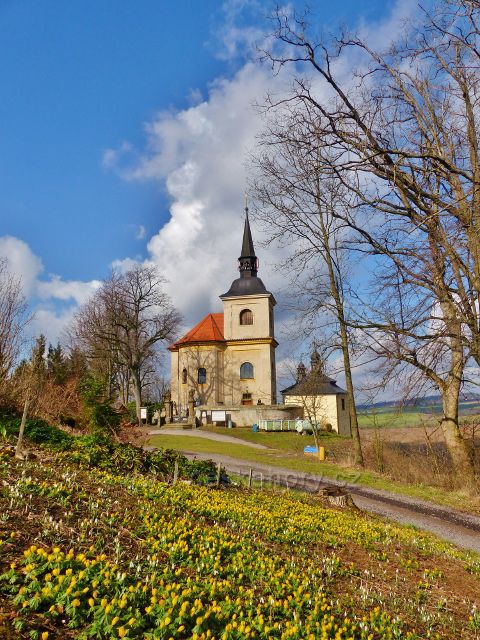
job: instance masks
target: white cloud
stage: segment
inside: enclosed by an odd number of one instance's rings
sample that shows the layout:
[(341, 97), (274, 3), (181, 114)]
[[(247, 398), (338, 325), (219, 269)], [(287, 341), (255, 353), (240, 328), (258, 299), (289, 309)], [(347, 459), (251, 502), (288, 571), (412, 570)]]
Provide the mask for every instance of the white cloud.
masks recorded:
[(75, 301), (78, 305), (85, 303), (92, 294), (101, 286), (101, 282), (97, 280), (93, 280), (88, 282), (76, 281), (68, 281), (62, 280), (59, 276), (53, 275), (46, 281), (38, 281), (36, 284), (36, 294), (41, 300), (52, 299), (57, 299), (66, 301), (71, 300)]
[[(169, 282), (168, 291), (189, 323), (197, 321), (204, 313), (220, 308), (219, 295), (228, 289), (231, 281), (237, 276), (236, 263), (240, 248), (243, 220), (243, 198), (246, 182), (249, 154), (255, 148), (256, 137), (265, 122), (252, 104), (262, 102), (267, 92), (279, 95), (290, 86), (292, 69), (282, 68), (276, 76), (269, 68), (247, 61), (231, 79), (218, 78), (211, 86), (207, 97), (200, 103), (179, 111), (161, 111), (145, 128), (147, 139), (144, 151), (139, 153), (123, 142), (117, 154), (122, 157), (126, 148), (135, 163), (126, 168), (124, 157), (114, 166), (128, 180), (154, 180), (164, 186), (171, 201), (169, 221), (148, 242), (149, 260), (157, 264)], [(243, 27), (242, 12), (262, 11), (262, 5), (255, 0), (228, 0), (223, 6), (225, 18), (223, 27), (231, 42), (226, 48), (233, 55), (237, 55), (239, 43), (251, 53), (253, 37), (249, 26)], [(254, 238), (262, 263), (260, 275), (271, 290), (278, 292), (285, 280), (278, 270), (270, 266), (279, 259), (279, 250), (269, 247), (268, 251), (258, 248), (262, 235), (254, 228)], [(401, 27), (402, 18), (409, 14), (413, 0), (408, 0), (408, 11), (401, 2), (393, 6), (391, 14), (381, 23), (376, 23), (374, 29), (391, 40)], [(353, 60), (346, 60), (337, 70), (346, 82), (352, 78)], [(315, 90), (326, 96), (328, 89), (315, 77)], [(115, 266), (132, 264), (128, 261), (116, 261)]]
[(39, 307), (35, 309), (35, 314), (29, 329), (34, 337), (41, 334), (45, 335), (48, 343), (56, 344), (58, 342), (63, 340), (65, 332), (71, 321), (76, 310), (76, 306), (72, 306), (64, 311), (59, 311), (54, 308), (44, 307)]
[(33, 253), (27, 243), (20, 239), (10, 236), (0, 237), (0, 257), (6, 258), (9, 271), (21, 279), (22, 288), (26, 297), (29, 297), (33, 292), (35, 288), (37, 278), (43, 270), (43, 265), (41, 259)]
[(238, 2), (236, 0), (224, 3), (224, 15), (225, 19), (221, 29), (217, 30), (217, 40), (220, 45), (219, 49), (216, 54), (219, 59), (230, 60), (242, 57), (251, 57), (255, 50), (257, 45), (265, 39), (265, 31), (255, 26), (238, 26), (238, 20), (242, 12), (244, 12), (246, 7), (256, 12), (262, 11), (259, 3), (254, 0), (247, 2)]
[[(189, 323), (197, 321), (206, 312), (221, 308), (218, 296), (228, 289), (232, 280), (237, 277), (237, 260), (240, 250), (243, 227), (243, 202), (249, 153), (255, 145), (255, 138), (263, 122), (252, 105), (264, 95), (267, 86), (271, 88), (282, 82), (280, 78), (273, 79), (267, 69), (248, 63), (231, 80), (217, 80), (211, 87), (208, 99), (180, 112), (162, 112), (146, 128), (148, 138), (147, 147), (138, 164), (129, 170), (127, 179), (146, 180), (152, 179), (164, 183), (172, 202), (170, 209), (171, 218), (148, 243), (149, 260), (157, 264), (169, 282), (169, 293)], [(278, 276), (262, 262), (260, 275), (271, 290), (277, 290)], [(271, 263), (275, 260), (273, 253), (257, 249), (257, 253)], [(260, 235), (254, 228), (254, 238), (259, 245)], [(117, 261), (114, 266), (120, 266), (123, 261)]]
[[(47, 278), (43, 277), (44, 269), (42, 261), (31, 249), (27, 243), (18, 238), (10, 236), (2, 236), (0, 240), (0, 257), (7, 259), (8, 269), (20, 279), (24, 294), (30, 304), (34, 316), (29, 328), (33, 336), (43, 332), (49, 342), (56, 342), (60, 337), (78, 306), (85, 302), (101, 284), (97, 279), (89, 282), (63, 280), (60, 276), (51, 275)], [(59, 306), (58, 302), (70, 304), (67, 308)]]

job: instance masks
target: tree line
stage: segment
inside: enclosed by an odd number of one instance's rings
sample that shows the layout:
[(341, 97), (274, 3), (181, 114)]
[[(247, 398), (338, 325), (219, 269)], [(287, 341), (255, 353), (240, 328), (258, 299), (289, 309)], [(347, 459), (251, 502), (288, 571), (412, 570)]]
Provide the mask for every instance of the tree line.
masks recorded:
[(23, 413), (22, 427), (29, 413), (57, 423), (74, 423), (76, 419), (85, 420), (96, 410), (96, 418), (108, 430), (108, 416), (113, 417), (109, 408), (114, 401), (127, 405), (133, 397), (137, 422), (141, 424), (140, 407), (147, 396), (161, 401), (163, 394), (163, 379), (159, 371), (159, 346), (175, 337), (181, 317), (164, 290), (164, 280), (156, 267), (149, 265), (136, 265), (124, 272), (113, 271), (88, 301), (78, 309), (66, 330), (62, 344), (47, 345), (43, 334), (35, 340), (28, 357), (23, 357), (28, 350), (26, 331), (31, 319), (21, 285), (21, 281), (9, 272), (6, 261), (0, 261), (0, 407), (15, 407)]

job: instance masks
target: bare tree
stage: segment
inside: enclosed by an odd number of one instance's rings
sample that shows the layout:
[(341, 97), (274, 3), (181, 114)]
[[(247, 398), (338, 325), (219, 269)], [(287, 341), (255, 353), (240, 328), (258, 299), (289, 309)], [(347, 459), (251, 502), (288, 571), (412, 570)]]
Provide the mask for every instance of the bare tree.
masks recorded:
[(339, 215), (340, 209), (345, 206), (345, 189), (342, 184), (324, 171), (325, 160), (320, 152), (321, 140), (317, 141), (317, 146), (312, 145), (312, 123), (316, 115), (306, 108), (287, 110), (279, 120), (272, 119), (260, 138), (261, 150), (254, 160), (258, 177), (254, 183), (253, 188), (257, 205), (256, 216), (264, 225), (269, 240), (291, 248), (287, 260), (289, 273), (297, 280), (302, 277), (301, 287), (306, 294), (300, 298), (306, 301), (299, 312), (302, 317), (325, 315), (334, 317), (335, 333), (334, 347), (341, 350), (349, 401), (349, 410), (352, 436), (354, 441), (355, 464), (363, 466), (363, 459), (356, 407), (351, 364), (351, 342), (344, 303), (347, 262), (344, 258), (346, 251), (346, 235), (348, 228)]
[(155, 348), (160, 342), (170, 339), (174, 336), (181, 317), (162, 288), (164, 281), (156, 267), (137, 265), (125, 273), (114, 271), (93, 296), (77, 313), (72, 331), (80, 345), (92, 359), (103, 356), (110, 360), (112, 366), (122, 367), (128, 370), (136, 404), (137, 420), (141, 424), (142, 378), (146, 364), (153, 356)]
[[(456, 469), (463, 473), (467, 483), (473, 480), (473, 465), (458, 425), (458, 400), (466, 363), (471, 357), (480, 364), (480, 175), (478, 126), (480, 89), (480, 3), (467, 0), (442, 0), (431, 15), (424, 11), (421, 26), (410, 25), (386, 51), (377, 51), (359, 37), (344, 32), (329, 45), (315, 41), (307, 21), (277, 11), (275, 36), (282, 46), (278, 56), (274, 50), (266, 54), (275, 66), (293, 64), (304, 73), (303, 77), (297, 76), (292, 94), (284, 102), (269, 102), (272, 109), (293, 108), (315, 112), (311, 145), (317, 154), (318, 140), (322, 139), (326, 172), (345, 186), (353, 200), (350, 209), (339, 216), (354, 231), (356, 247), (370, 256), (374, 276), (369, 295), (358, 304), (356, 324), (364, 329), (370, 347), (398, 374), (399, 367), (416, 373), (438, 388), (443, 400), (442, 430)], [(342, 63), (354, 59), (358, 60), (357, 71), (351, 79), (341, 75)]]
[(45, 337), (41, 334), (37, 339), (32, 350), (30, 361), (24, 363), (17, 381), (17, 393), (23, 401), (23, 410), (15, 452), (15, 457), (24, 460), (23, 447), (23, 441), (26, 424), (29, 413), (39, 400), (42, 394), (46, 371), (45, 356)]
[(24, 331), (30, 319), (27, 310), (27, 302), (22, 292), (20, 279), (16, 278), (8, 269), (7, 261), (0, 258), (0, 392), (4, 391), (7, 379), (20, 353), (24, 338)]

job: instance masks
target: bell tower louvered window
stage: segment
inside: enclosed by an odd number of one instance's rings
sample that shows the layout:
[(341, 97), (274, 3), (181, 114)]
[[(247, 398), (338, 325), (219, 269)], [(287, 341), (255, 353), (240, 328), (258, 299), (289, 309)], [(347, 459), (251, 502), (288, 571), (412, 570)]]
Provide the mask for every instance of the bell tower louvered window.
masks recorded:
[(253, 325), (253, 312), (249, 309), (243, 309), (240, 313), (240, 325)]

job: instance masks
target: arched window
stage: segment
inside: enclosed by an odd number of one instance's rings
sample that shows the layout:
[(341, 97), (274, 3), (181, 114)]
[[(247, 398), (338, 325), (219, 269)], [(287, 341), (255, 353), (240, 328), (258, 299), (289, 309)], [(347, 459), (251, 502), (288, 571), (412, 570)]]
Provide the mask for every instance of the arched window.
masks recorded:
[(243, 309), (240, 313), (240, 325), (253, 325), (253, 314), (251, 310), (249, 309)]
[(254, 377), (254, 369), (253, 365), (249, 362), (246, 362), (241, 365), (240, 370), (240, 378), (243, 379), (253, 379)]
[(199, 368), (198, 369), (198, 384), (205, 384), (207, 379), (207, 373), (205, 368), (201, 367)]
[(182, 371), (182, 384), (186, 384), (187, 382), (187, 370), (185, 367)]

